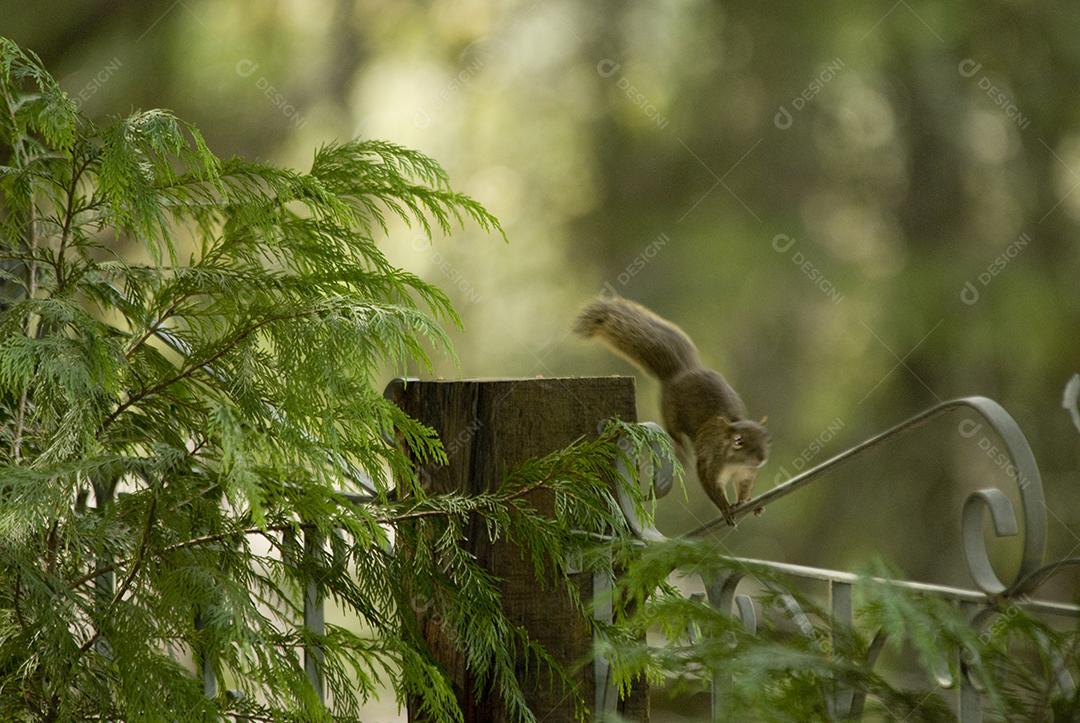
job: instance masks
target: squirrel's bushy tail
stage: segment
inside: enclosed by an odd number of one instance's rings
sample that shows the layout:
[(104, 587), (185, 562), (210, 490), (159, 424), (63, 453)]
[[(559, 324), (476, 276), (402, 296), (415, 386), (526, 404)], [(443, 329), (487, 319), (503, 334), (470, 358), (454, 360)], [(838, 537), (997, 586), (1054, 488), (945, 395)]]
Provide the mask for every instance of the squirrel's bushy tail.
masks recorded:
[(699, 363), (696, 349), (687, 335), (674, 324), (658, 316), (642, 305), (620, 297), (597, 299), (584, 308), (576, 320), (574, 332), (583, 337), (599, 337), (619, 353), (663, 381), (685, 370), (698, 367)]

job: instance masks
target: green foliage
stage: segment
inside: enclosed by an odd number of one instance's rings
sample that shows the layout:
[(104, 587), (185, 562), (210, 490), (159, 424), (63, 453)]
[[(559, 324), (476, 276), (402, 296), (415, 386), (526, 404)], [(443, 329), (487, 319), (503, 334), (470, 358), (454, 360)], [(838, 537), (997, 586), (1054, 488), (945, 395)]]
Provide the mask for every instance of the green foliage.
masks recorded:
[[(370, 382), (379, 364), (426, 360), (429, 347), (447, 348), (440, 322), (457, 320), (440, 290), (388, 263), (375, 241), (393, 215), (430, 233), (469, 220), (501, 234), (498, 222), (479, 203), (451, 189), (440, 165), (420, 154), (382, 141), (324, 145), (307, 173), (213, 155), (196, 129), (165, 110), (140, 111), (100, 128), (81, 116), (34, 56), (0, 38), (0, 274), (0, 718), (16, 720), (98, 719), (215, 719), (228, 713), (266, 719), (355, 719), (363, 702), (387, 685), (438, 720), (461, 719), (453, 690), (420, 639), (413, 609), (431, 605), (450, 626), (480, 686), (503, 697), (514, 720), (530, 720), (513, 667), (522, 655), (549, 666), (550, 658), (500, 612), (497, 581), (458, 546), (470, 518), (521, 544), (537, 568), (563, 572), (569, 552), (583, 541), (570, 530), (608, 534), (622, 520), (610, 493), (609, 472), (620, 436), (641, 434), (614, 423), (598, 439), (522, 467), (496, 492), (476, 498), (424, 495), (411, 463), (445, 459), (438, 439), (379, 395)], [(363, 622), (362, 632), (331, 625), (318, 641), (299, 624), (301, 593), (308, 581)], [(323, 671), (333, 712), (323, 707), (304, 673), (299, 648), (314, 641), (325, 647)], [(552, 489), (560, 515), (552, 520), (535, 513), (524, 494), (541, 486)], [(218, 696), (207, 699), (190, 663), (192, 657), (210, 667), (218, 683)], [(303, 534), (323, 541), (303, 558), (298, 541)], [(389, 553), (393, 538), (412, 555)]]
[[(676, 697), (707, 692), (715, 679), (721, 720), (828, 721), (843, 717), (829, 702), (840, 691), (849, 691), (864, 704), (864, 716), (870, 720), (953, 721), (956, 715), (942, 681), (957, 681), (966, 674), (981, 691), (986, 720), (1071, 720), (1077, 709), (1076, 689), (1060, 687), (1059, 673), (1080, 670), (1080, 635), (1074, 630), (1060, 631), (1036, 618), (1014, 602), (1004, 602), (976, 625), (959, 605), (886, 582), (901, 576), (881, 564), (873, 567), (855, 583), (857, 613), (854, 628), (836, 624), (828, 612), (774, 571), (721, 556), (708, 540), (673, 540), (649, 546), (630, 562), (617, 587), (616, 606), (622, 618), (597, 651), (612, 659), (617, 683), (624, 691), (636, 676), (644, 676)], [(754, 592), (758, 629), (749, 632), (738, 617), (699, 598), (688, 598), (667, 580), (675, 570), (713, 582), (749, 580), (744, 589)], [(903, 679), (905, 670), (888, 670), (896, 664), (867, 662), (875, 637), (884, 636), (884, 650), (910, 652), (926, 675), (924, 684), (900, 686), (890, 680)], [(662, 635), (663, 645), (646, 643), (644, 634)]]

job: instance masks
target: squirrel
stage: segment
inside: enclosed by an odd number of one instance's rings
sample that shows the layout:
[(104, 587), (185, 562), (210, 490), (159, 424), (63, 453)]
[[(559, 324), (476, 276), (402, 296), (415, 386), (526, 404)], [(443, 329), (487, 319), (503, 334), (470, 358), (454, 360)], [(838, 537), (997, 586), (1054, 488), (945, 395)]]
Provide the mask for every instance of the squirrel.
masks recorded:
[(693, 447), (699, 481), (730, 526), (735, 524), (731, 505), (724, 491), (734, 483), (739, 504), (750, 500), (757, 471), (766, 462), (771, 436), (763, 422), (749, 421), (744, 403), (720, 373), (702, 366), (696, 348), (687, 334), (676, 325), (637, 303), (621, 297), (596, 299), (584, 308), (576, 320), (574, 332), (584, 338), (598, 337), (619, 354), (657, 378), (661, 384), (661, 406), (665, 429), (673, 439), (680, 461), (686, 461), (689, 446)]

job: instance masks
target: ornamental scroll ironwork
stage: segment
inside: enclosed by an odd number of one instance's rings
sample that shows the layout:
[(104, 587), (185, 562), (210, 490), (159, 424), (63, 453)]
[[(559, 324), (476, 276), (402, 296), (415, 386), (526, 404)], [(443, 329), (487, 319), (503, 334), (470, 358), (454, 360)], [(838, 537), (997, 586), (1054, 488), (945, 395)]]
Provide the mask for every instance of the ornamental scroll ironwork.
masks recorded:
[[(735, 506), (732, 511), (736, 520), (755, 509), (777, 501), (854, 458), (948, 413), (967, 410), (979, 418), (966, 417), (959, 425), (961, 435), (970, 438), (990, 432), (1000, 439), (1009, 462), (1002, 465), (1017, 487), (1021, 507), (1019, 520), (1012, 501), (1001, 489), (990, 487), (971, 492), (961, 508), (963, 554), (977, 591), (905, 581), (888, 580), (883, 582), (956, 600), (966, 611), (973, 627), (980, 629), (1000, 613), (1000, 603), (1014, 599), (1037, 611), (1078, 616), (1080, 607), (1032, 600), (1027, 597), (1060, 571), (1080, 567), (1080, 558), (1068, 558), (1044, 566), (1047, 530), (1047, 513), (1040, 475), (1031, 448), (1017, 423), (1001, 405), (989, 398), (974, 396), (947, 401), (930, 408), (842, 452), (749, 501)], [(829, 585), (830, 607), (834, 625), (853, 625), (851, 590), (858, 578), (855, 574), (759, 560), (733, 560), (784, 574), (823, 581)], [(758, 625), (752, 597), (736, 592), (742, 579), (753, 572), (734, 570), (716, 579), (703, 579), (706, 597), (711, 607), (731, 613), (752, 633)], [(1023, 531), (1021, 562), (1011, 581), (1004, 582), (991, 563), (982, 526), (988, 514), (996, 537), (1013, 537)], [(962, 721), (982, 720), (977, 683), (965, 671), (962, 655), (958, 713)], [(645, 543), (668, 540), (663, 533), (640, 519), (628, 494), (620, 493), (619, 502), (632, 532)], [(829, 699), (830, 712), (839, 716), (860, 716), (865, 702), (865, 696), (837, 689)], [(671, 486), (671, 468), (653, 471), (653, 495), (661, 498)], [(955, 687), (956, 683), (944, 662), (929, 672), (943, 688)], [(886, 640), (880, 631), (872, 640), (865, 664), (871, 669)], [(720, 517), (686, 533), (682, 537), (697, 537), (728, 523)], [(1071, 674), (1060, 667), (1056, 672), (1059, 687), (1067, 691), (1076, 689)], [(785, 605), (796, 626), (803, 613), (793, 598)], [(633, 479), (621, 459), (616, 470), (627, 480)], [(717, 690), (713, 687), (713, 719), (718, 719)]]

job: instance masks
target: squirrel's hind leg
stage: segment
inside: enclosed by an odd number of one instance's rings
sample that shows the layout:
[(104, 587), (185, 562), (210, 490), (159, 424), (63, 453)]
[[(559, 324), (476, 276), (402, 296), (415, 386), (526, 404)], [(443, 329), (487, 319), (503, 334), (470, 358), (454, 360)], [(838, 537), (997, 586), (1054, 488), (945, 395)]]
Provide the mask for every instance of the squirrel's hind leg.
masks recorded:
[(690, 439), (684, 434), (672, 437), (675, 454), (679, 462), (684, 468), (688, 468), (695, 460)]

